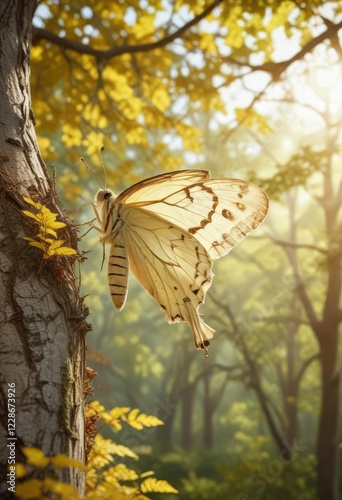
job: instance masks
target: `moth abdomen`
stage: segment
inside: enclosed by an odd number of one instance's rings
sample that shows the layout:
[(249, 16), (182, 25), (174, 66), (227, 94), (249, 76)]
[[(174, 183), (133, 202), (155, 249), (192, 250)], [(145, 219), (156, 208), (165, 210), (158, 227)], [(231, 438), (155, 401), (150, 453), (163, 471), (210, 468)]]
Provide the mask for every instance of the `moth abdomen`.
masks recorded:
[(108, 282), (112, 301), (116, 308), (122, 309), (126, 300), (128, 284), (128, 262), (126, 248), (123, 242), (121, 233), (117, 233), (114, 238), (111, 247), (110, 255), (108, 261)]

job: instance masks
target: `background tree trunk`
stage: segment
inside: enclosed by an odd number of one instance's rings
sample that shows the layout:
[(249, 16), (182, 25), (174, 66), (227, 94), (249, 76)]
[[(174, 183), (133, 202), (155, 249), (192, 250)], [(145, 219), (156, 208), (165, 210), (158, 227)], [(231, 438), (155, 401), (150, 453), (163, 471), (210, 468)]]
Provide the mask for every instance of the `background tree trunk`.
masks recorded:
[[(32, 17), (38, 2), (31, 0), (9, 0), (0, 2), (0, 229), (0, 391), (1, 403), (0, 440), (1, 486), (0, 495), (2, 499), (10, 497), (6, 481), (9, 434), (7, 415), (8, 384), (15, 384), (16, 416), (15, 436), (10, 441), (15, 443), (16, 462), (23, 460), (21, 446), (35, 446), (41, 449), (48, 455), (66, 453), (75, 458), (84, 459), (84, 427), (83, 384), (86, 323), (84, 308), (78, 294), (78, 285), (74, 272), (74, 260), (65, 258), (54, 257), (48, 261), (39, 275), (38, 271), (42, 260), (42, 252), (28, 245), (23, 236), (32, 236), (36, 228), (26, 220), (20, 209), (26, 208), (22, 196), (28, 196), (38, 200), (60, 215), (59, 220), (63, 220), (63, 215), (57, 205), (54, 187), (50, 181), (36, 141), (33, 114), (30, 107), (30, 93), (29, 84), (30, 72), (29, 61)], [(62, 478), (73, 483), (83, 490), (83, 473), (64, 470)], [(68, 239), (68, 245), (75, 247), (76, 237), (67, 225), (63, 239)]]

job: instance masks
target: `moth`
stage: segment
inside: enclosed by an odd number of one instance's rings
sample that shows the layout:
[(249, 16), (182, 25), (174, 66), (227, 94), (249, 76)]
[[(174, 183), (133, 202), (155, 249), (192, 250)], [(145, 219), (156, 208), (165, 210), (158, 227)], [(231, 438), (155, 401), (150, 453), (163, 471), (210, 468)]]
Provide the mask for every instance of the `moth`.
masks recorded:
[(128, 289), (129, 268), (143, 287), (165, 313), (169, 323), (186, 322), (190, 325), (197, 349), (204, 349), (207, 357), (209, 341), (214, 336), (214, 330), (203, 321), (199, 314), (199, 309), (213, 280), (213, 260), (228, 254), (242, 239), (259, 226), (266, 216), (268, 209), (268, 198), (262, 189), (247, 181), (231, 178), (212, 179), (208, 170), (193, 170), (176, 171), (155, 176), (134, 184), (117, 196), (110, 189), (99, 189), (95, 199), (95, 212), (101, 231), (100, 242), (104, 245), (109, 244), (108, 273), (109, 289), (114, 306), (120, 310), (124, 307)]

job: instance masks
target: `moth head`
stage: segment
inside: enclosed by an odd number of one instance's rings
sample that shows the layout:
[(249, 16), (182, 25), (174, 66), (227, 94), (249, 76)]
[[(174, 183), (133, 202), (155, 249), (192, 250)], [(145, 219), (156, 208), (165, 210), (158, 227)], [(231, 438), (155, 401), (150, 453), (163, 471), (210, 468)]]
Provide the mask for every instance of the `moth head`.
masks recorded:
[(99, 205), (100, 204), (102, 204), (106, 202), (110, 202), (114, 201), (116, 197), (114, 193), (111, 190), (107, 189), (100, 189), (97, 193), (95, 199), (95, 203)]

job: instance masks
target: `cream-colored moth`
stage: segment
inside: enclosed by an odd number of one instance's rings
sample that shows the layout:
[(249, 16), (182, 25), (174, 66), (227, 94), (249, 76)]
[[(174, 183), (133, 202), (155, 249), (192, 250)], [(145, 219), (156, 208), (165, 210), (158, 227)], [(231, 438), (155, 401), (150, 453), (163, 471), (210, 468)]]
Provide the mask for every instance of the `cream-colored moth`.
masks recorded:
[(191, 327), (196, 347), (204, 349), (208, 357), (207, 345), (215, 332), (199, 316), (199, 306), (203, 303), (213, 278), (212, 268), (214, 259), (224, 256), (247, 235), (259, 226), (266, 216), (268, 209), (268, 196), (258, 187), (247, 181), (231, 178), (211, 179), (209, 172), (204, 170), (181, 170), (155, 176), (137, 183), (117, 196), (109, 189), (99, 189), (95, 201), (95, 210), (102, 234), (99, 242), (111, 245), (108, 261), (108, 278), (110, 293), (115, 307), (121, 310), (126, 302), (129, 269), (166, 315), (168, 323), (188, 322)]

